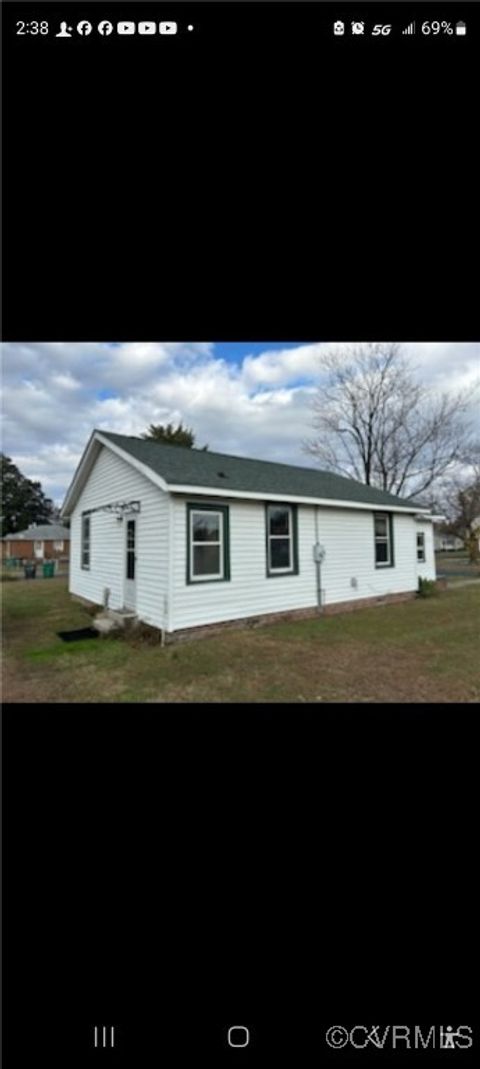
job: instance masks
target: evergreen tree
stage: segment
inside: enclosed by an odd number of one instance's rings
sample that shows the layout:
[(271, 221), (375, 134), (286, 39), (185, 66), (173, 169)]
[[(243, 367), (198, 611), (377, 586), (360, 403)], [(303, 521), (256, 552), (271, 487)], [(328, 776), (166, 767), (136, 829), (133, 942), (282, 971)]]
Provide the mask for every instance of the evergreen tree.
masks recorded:
[[(145, 439), (158, 441), (167, 444), (178, 445), (189, 448), (195, 448), (195, 435), (192, 430), (183, 426), (181, 421), (176, 428), (171, 424), (165, 425), (156, 425), (150, 424), (148, 431), (141, 436)], [(204, 450), (208, 449), (208, 446), (203, 446)]]

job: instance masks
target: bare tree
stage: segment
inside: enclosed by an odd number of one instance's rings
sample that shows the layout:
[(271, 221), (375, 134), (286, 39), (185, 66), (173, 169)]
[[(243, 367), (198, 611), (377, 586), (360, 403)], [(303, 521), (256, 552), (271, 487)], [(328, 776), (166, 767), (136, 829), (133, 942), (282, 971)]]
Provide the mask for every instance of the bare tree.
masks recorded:
[(442, 485), (438, 496), (441, 506), (441, 510), (445, 515), (447, 519), (446, 529), (449, 533), (454, 534), (463, 539), (472, 561), (478, 560), (479, 554), (480, 526), (480, 445), (477, 445), (469, 455), (464, 457), (468, 467), (445, 480)]
[(354, 346), (346, 351), (336, 350), (325, 353), (320, 359), (320, 370), (326, 380), (319, 388), (313, 404), (313, 426), (318, 435), (303, 444), (303, 448), (317, 459), (322, 467), (405, 497), (417, 497), (431, 488), (457, 462), (462, 460), (472, 438), (472, 433), (466, 417), (472, 398), (472, 390), (436, 396), (416, 379), (416, 370), (406, 359), (398, 343), (377, 343)]

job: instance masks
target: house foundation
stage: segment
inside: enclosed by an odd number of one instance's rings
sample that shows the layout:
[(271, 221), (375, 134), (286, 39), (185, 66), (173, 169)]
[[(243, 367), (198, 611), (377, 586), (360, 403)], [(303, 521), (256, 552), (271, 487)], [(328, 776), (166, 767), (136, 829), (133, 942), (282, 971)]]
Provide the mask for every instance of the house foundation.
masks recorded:
[(192, 639), (217, 635), (229, 630), (250, 630), (277, 623), (306, 619), (320, 618), (324, 616), (354, 611), (358, 609), (412, 600), (416, 597), (417, 591), (410, 591), (381, 596), (377, 596), (334, 603), (324, 606), (320, 612), (317, 606), (284, 612), (264, 614), (246, 618), (199, 626), (168, 633), (164, 636), (167, 645)]

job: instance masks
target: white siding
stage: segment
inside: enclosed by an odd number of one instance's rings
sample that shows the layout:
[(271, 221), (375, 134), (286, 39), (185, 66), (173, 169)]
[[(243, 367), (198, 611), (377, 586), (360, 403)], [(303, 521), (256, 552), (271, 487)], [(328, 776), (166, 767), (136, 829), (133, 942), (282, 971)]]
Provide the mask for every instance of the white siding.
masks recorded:
[[(204, 503), (229, 505), (230, 533), (230, 580), (224, 582), (186, 583), (187, 533), (186, 529), (187, 501), (201, 503), (202, 499), (173, 497), (173, 567), (172, 630), (233, 619), (315, 606), (317, 602), (317, 577), (312, 548), (317, 538), (315, 532), (315, 506), (298, 506), (299, 575), (266, 576), (266, 536), (264, 503), (205, 498)], [(412, 516), (394, 515), (394, 567), (375, 568), (373, 511), (318, 507), (318, 539), (326, 548), (326, 557), (321, 569), (321, 582), (325, 604), (417, 590), (416, 536), (417, 525)], [(426, 532), (427, 566), (434, 569), (431, 524), (425, 524)], [(351, 579), (356, 579), (357, 585), (351, 586)]]
[(107, 448), (102, 448), (71, 517), (70, 592), (102, 604), (104, 587), (110, 587), (109, 607), (116, 609), (124, 607), (125, 555), (125, 520), (120, 524), (113, 513), (99, 511), (90, 514), (90, 570), (81, 569), (81, 512), (118, 501), (139, 500), (141, 512), (136, 516), (136, 612), (140, 619), (157, 627), (166, 627), (168, 584), (168, 496)]
[[(197, 625), (314, 605), (316, 594), (311, 568), (305, 566), (313, 541), (313, 510), (299, 507), (299, 574), (266, 578), (266, 550), (265, 509), (263, 503), (204, 499), (204, 503), (229, 504), (230, 548), (230, 581), (216, 582), (186, 583), (187, 556), (186, 499), (174, 499), (173, 532), (173, 626), (174, 630)], [(201, 498), (197, 502), (201, 508)]]
[[(418, 529), (429, 528), (431, 538), (431, 524), (418, 525), (412, 516), (393, 514), (393, 545), (394, 565), (390, 567), (375, 567), (374, 513), (339, 509), (319, 509), (319, 539), (326, 549), (325, 563), (322, 567), (322, 586), (325, 591), (325, 604), (417, 590), (416, 534)], [(427, 560), (429, 560), (428, 537), (426, 532)], [(356, 585), (352, 585), (352, 580), (356, 580)]]

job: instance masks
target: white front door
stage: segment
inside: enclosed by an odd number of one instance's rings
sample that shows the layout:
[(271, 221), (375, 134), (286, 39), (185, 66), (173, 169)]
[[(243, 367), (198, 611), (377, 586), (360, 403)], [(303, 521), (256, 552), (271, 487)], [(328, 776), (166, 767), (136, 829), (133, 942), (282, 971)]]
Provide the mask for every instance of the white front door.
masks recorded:
[(125, 586), (125, 591), (124, 600), (125, 608), (135, 609), (136, 605), (136, 520), (127, 518), (125, 526), (125, 562), (124, 566)]
[(34, 554), (37, 559), (42, 559), (44, 551), (44, 545), (43, 541), (34, 541)]

